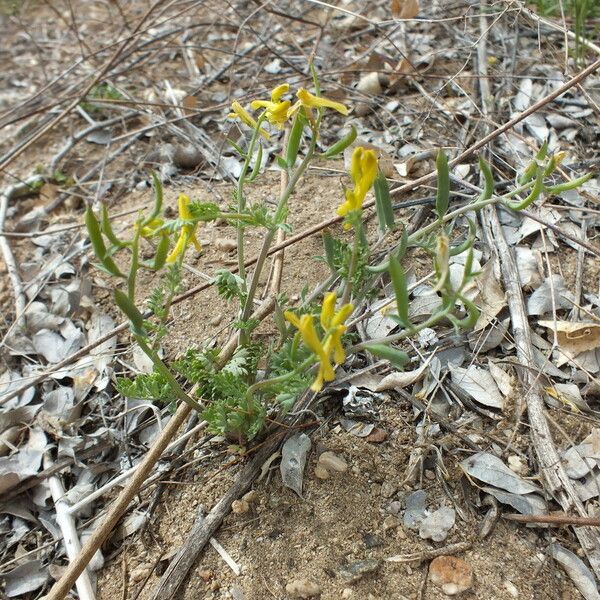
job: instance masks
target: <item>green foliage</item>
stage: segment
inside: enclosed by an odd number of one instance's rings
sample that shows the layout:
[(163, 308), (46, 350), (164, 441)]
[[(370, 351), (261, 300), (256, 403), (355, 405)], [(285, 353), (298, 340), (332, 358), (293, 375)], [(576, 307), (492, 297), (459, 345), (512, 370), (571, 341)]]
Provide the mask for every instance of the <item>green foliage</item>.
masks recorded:
[(147, 399), (151, 400), (170, 401), (174, 400), (174, 395), (169, 381), (159, 373), (154, 372), (149, 374), (139, 374), (133, 379), (122, 377), (117, 377), (115, 386), (118, 392), (124, 396), (130, 398)]
[(244, 281), (239, 276), (225, 269), (221, 269), (216, 272), (213, 282), (216, 286), (219, 295), (227, 300), (231, 300), (237, 298), (243, 305), (246, 295), (243, 289)]
[(561, 5), (566, 14), (571, 16), (575, 24), (575, 55), (577, 60), (581, 59), (584, 53), (584, 46), (582, 42), (586, 36), (586, 29), (591, 19), (600, 17), (600, 3), (596, 0), (535, 0), (537, 12), (542, 16), (551, 17), (562, 17)]
[(87, 101), (81, 103), (81, 107), (88, 113), (93, 113), (101, 111), (104, 105), (94, 103), (93, 100), (100, 100), (104, 99), (111, 100), (123, 100), (125, 98), (114, 86), (107, 82), (103, 82), (94, 86), (87, 95)]
[(221, 211), (218, 205), (208, 202), (201, 203), (199, 202), (191, 202), (189, 206), (190, 211), (194, 218), (200, 221), (211, 221), (217, 219), (221, 215)]
[[(325, 235), (323, 237), (326, 253), (325, 257), (317, 257), (321, 260), (325, 261), (335, 274), (346, 280), (349, 274), (353, 250), (352, 245), (341, 239)], [(358, 250), (355, 271), (351, 282), (353, 289), (357, 289), (364, 280), (367, 268), (369, 254), (367, 245), (360, 243)]]
[(201, 415), (209, 424), (211, 432), (223, 435), (240, 442), (251, 440), (263, 428), (266, 410), (259, 396), (247, 396), (248, 384), (255, 379), (258, 361), (262, 352), (261, 346), (254, 344), (246, 347), (239, 347), (225, 366), (220, 370), (214, 365), (219, 352), (214, 350), (204, 351), (190, 349), (183, 358), (172, 363), (173, 369), (191, 383), (198, 384), (198, 396), (209, 403), (207, 407)]
[(207, 421), (211, 432), (225, 436), (229, 439), (238, 443), (243, 444), (252, 439), (263, 429), (266, 415), (266, 410), (260, 399), (252, 396), (248, 398), (244, 396), (240, 398), (228, 397), (213, 401), (202, 413), (202, 418)]

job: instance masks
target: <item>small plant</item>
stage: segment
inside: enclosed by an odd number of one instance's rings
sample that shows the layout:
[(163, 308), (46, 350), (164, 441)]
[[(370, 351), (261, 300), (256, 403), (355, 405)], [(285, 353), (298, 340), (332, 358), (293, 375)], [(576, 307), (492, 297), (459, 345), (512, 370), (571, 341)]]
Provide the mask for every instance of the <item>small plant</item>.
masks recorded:
[(575, 44), (575, 56), (577, 61), (582, 60), (585, 50), (584, 40), (587, 38), (586, 29), (588, 25), (589, 19), (600, 17), (600, 4), (595, 0), (536, 0), (536, 8), (538, 13), (543, 16), (561, 17), (563, 11), (572, 18), (574, 22)]
[[(335, 366), (345, 364), (347, 356), (367, 352), (401, 369), (409, 359), (397, 343), (445, 320), (461, 331), (473, 327), (479, 311), (463, 292), (473, 278), (473, 244), (475, 240), (475, 221), (467, 219), (466, 232), (458, 231), (457, 219), (495, 203), (516, 211), (525, 209), (543, 193), (556, 193), (581, 185), (590, 175), (567, 183), (549, 184), (549, 180), (565, 155), (548, 156), (546, 144), (518, 178), (514, 189), (496, 197), (491, 168), (481, 159), (479, 164), (485, 188), (479, 197), (458, 207), (451, 207), (450, 181), (447, 157), (440, 151), (437, 158), (437, 193), (434, 220), (411, 235), (395, 220), (386, 179), (379, 171), (375, 152), (359, 146), (353, 149), (349, 175), (351, 184), (345, 191), (336, 213), (343, 218), (343, 229), (351, 240), (324, 233), (324, 258), (332, 272), (326, 291), (304, 298), (297, 307), (289, 307), (283, 298), (273, 299), (274, 321), (280, 336), (269, 344), (257, 342), (253, 331), (258, 324), (253, 308), (266, 259), (279, 229), (290, 230), (286, 221), (289, 205), (310, 162), (315, 158), (326, 111), (348, 114), (347, 106), (321, 96), (318, 79), (314, 74), (314, 93), (300, 88), (292, 104), (288, 83), (275, 87), (268, 100), (255, 100), (249, 105), (256, 117), (235, 101), (229, 117), (240, 120), (251, 132), (244, 149), (232, 141), (243, 162), (231, 206), (227, 211), (210, 202), (193, 201), (185, 195), (178, 196), (178, 218), (168, 220), (164, 217), (162, 186), (154, 174), (154, 208), (138, 217), (126, 241), (114, 233), (105, 205), (97, 216), (89, 206), (86, 212), (86, 225), (99, 268), (122, 283), (114, 292), (114, 300), (129, 321), (133, 337), (155, 366), (152, 373), (117, 380), (117, 390), (126, 395), (174, 403), (183, 401), (202, 413), (212, 430), (242, 445), (261, 433), (268, 422), (291, 409), (298, 395), (308, 387), (317, 392), (335, 378)], [(203, 222), (222, 218), (238, 229), (238, 272), (219, 270), (212, 281), (223, 300), (237, 304), (237, 317), (230, 327), (237, 332), (239, 343), (230, 355), (216, 349), (190, 349), (168, 365), (157, 353), (166, 334), (173, 300), (181, 288), (181, 266), (190, 246), (201, 252), (196, 232)], [(350, 332), (357, 311), (372, 295), (380, 277), (389, 277), (395, 296), (394, 318), (401, 331), (386, 337), (353, 344)], [(440, 297), (440, 307), (421, 323), (411, 321), (409, 292), (402, 263), (410, 247), (422, 248), (430, 257), (434, 281), (432, 292)], [(245, 189), (259, 177), (263, 151), (261, 142), (270, 138), (273, 130), (287, 128), (286, 143), (277, 157), (278, 167), (286, 173), (287, 185), (279, 194), (275, 207), (249, 203)], [(364, 201), (373, 189), (380, 239), (402, 229), (400, 238), (382, 262), (372, 264), (371, 249), (364, 223)], [(159, 274), (159, 282), (146, 301), (147, 312), (142, 312), (136, 297), (136, 278), (143, 269)], [(246, 271), (245, 247), (247, 229), (261, 228), (264, 240), (252, 273)], [(353, 143), (357, 133), (353, 130), (319, 155), (326, 158), (337, 156)], [(457, 286), (450, 279), (450, 258), (464, 253), (464, 274)], [(193, 386), (189, 394), (183, 388)]]
[(88, 113), (96, 113), (102, 110), (105, 104), (94, 102), (94, 100), (124, 100), (125, 98), (121, 92), (111, 84), (107, 82), (103, 82), (94, 86), (87, 95), (87, 100), (81, 103), (81, 107)]

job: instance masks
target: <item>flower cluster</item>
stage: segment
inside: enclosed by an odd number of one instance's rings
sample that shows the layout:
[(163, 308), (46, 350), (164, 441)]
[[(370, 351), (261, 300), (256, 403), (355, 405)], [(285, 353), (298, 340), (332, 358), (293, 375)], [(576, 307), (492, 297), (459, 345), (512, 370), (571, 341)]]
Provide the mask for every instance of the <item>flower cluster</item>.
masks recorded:
[[(285, 123), (291, 119), (300, 109), (304, 110), (307, 117), (313, 120), (312, 109), (329, 108), (347, 116), (349, 109), (343, 104), (321, 96), (314, 95), (304, 88), (300, 88), (296, 93), (297, 101), (292, 105), (290, 100), (282, 100), (283, 96), (289, 92), (290, 85), (285, 83), (278, 86), (272, 90), (270, 100), (253, 100), (250, 105), (252, 110), (265, 109), (259, 120), (265, 117), (269, 123), (281, 129)], [(270, 139), (270, 134), (260, 126), (258, 121), (247, 112), (239, 102), (235, 101), (231, 104), (232, 112), (227, 116), (241, 121), (252, 129), (259, 132), (266, 140)]]
[[(201, 251), (201, 246), (196, 236), (197, 223), (192, 224), (188, 223), (183, 225), (180, 230), (179, 238), (174, 248), (167, 258), (167, 263), (174, 263), (180, 255), (184, 253), (189, 243), (192, 242), (197, 251)], [(180, 219), (189, 222), (193, 220), (193, 216), (189, 208), (190, 200), (188, 195), (180, 194), (178, 201), (178, 210)]]
[(324, 381), (331, 381), (335, 379), (335, 373), (331, 361), (333, 357), (334, 364), (342, 364), (345, 360), (345, 352), (340, 339), (347, 328), (344, 323), (354, 309), (353, 304), (346, 304), (336, 311), (335, 306), (337, 298), (335, 291), (324, 296), (320, 317), (320, 323), (324, 333), (323, 339), (319, 338), (314, 322), (314, 315), (305, 314), (299, 317), (291, 311), (285, 311), (285, 318), (297, 329), (304, 343), (319, 358), (319, 368), (317, 376), (311, 387), (312, 391), (321, 391)]
[[(345, 189), (345, 201), (337, 210), (337, 214), (344, 217), (352, 212), (361, 210), (366, 194), (372, 186), (377, 176), (378, 168), (377, 156), (373, 150), (361, 147), (357, 147), (353, 152), (350, 171), (350, 175), (354, 184), (354, 189)], [(347, 223), (344, 227), (349, 228), (350, 224)]]

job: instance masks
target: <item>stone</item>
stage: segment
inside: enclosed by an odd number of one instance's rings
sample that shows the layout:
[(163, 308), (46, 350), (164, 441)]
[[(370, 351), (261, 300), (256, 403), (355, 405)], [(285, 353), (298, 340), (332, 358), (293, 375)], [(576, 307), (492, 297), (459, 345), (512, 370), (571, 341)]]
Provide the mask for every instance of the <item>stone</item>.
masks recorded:
[(286, 585), (286, 592), (291, 596), (295, 598), (301, 598), (305, 599), (317, 596), (321, 594), (321, 589), (319, 585), (307, 579), (299, 579), (291, 582)]
[(446, 539), (448, 533), (455, 523), (456, 513), (454, 509), (450, 507), (441, 507), (425, 518), (420, 525), (419, 530), (419, 534), (422, 539), (432, 539), (433, 541), (440, 542)]
[(130, 578), (132, 582), (138, 582), (146, 579), (150, 574), (152, 570), (152, 566), (142, 565), (132, 570), (130, 574)]
[(399, 501), (392, 501), (388, 507), (386, 511), (393, 515), (397, 515), (401, 512), (402, 508), (402, 503)]
[(330, 472), (333, 471), (342, 473), (348, 470), (348, 465), (344, 459), (333, 452), (327, 451), (322, 453), (319, 457), (318, 461), (318, 465), (326, 469)]
[(203, 581), (207, 582), (211, 580), (214, 576), (214, 574), (212, 570), (206, 569), (202, 569), (199, 573), (199, 575), (202, 579)]
[(235, 514), (243, 514), (247, 513), (250, 509), (249, 503), (245, 500), (241, 499), (242, 500), (237, 500), (233, 501), (231, 506), (232, 510)]
[(381, 489), (381, 493), (382, 497), (386, 498), (390, 498), (396, 493), (397, 489), (396, 485), (395, 484), (387, 480), (382, 483)]
[(237, 241), (232, 238), (217, 238), (214, 242), (214, 247), (218, 250), (227, 251), (231, 251), (237, 248)]
[(242, 496), (242, 500), (248, 503), (249, 504), (254, 504), (258, 503), (259, 499), (259, 495), (257, 491), (253, 490), (251, 490)]
[(342, 595), (341, 596), (343, 600), (347, 600), (349, 598), (353, 595), (353, 590), (350, 588), (346, 588), (342, 591)]
[(383, 524), (383, 529), (384, 531), (388, 531), (395, 528), (399, 526), (400, 523), (397, 517), (393, 515), (389, 515), (384, 519)]
[(384, 542), (377, 535), (370, 533), (365, 533), (362, 537), (364, 545), (367, 549), (371, 549), (377, 547), (382, 546)]
[(209, 324), (214, 327), (218, 326), (221, 322), (223, 318), (223, 316), (222, 314), (218, 314), (213, 317), (213, 318), (209, 320)]
[(384, 442), (387, 438), (387, 432), (380, 428), (376, 428), (364, 439), (370, 443), (380, 443)]
[(338, 569), (338, 575), (346, 581), (346, 582), (351, 583), (358, 581), (367, 574), (374, 572), (380, 567), (380, 561), (373, 559), (365, 559), (363, 560), (359, 560), (343, 566)]
[(318, 464), (315, 468), (314, 471), (315, 476), (319, 479), (325, 480), (329, 478), (330, 476), (329, 471), (324, 467)]
[(429, 571), (429, 578), (431, 582), (441, 588), (442, 592), (449, 596), (457, 595), (471, 588), (473, 584), (473, 574), (471, 566), (465, 561), (455, 556), (443, 555), (435, 558), (430, 564)]
[(426, 509), (426, 503), (427, 495), (424, 490), (418, 490), (411, 493), (406, 497), (406, 509), (403, 519), (405, 527), (409, 529), (415, 530), (419, 529), (420, 524), (426, 517), (428, 513)]

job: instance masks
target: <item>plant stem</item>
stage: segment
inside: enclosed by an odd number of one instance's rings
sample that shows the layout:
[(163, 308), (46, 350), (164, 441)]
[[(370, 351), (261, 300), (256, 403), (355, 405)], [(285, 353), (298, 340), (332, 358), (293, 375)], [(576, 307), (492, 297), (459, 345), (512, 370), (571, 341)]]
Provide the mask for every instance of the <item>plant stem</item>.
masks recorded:
[(348, 270), (347, 276), (341, 303), (343, 306), (349, 302), (352, 294), (353, 286), (353, 280), (356, 270), (358, 258), (358, 254), (360, 243), (360, 229), (361, 225), (359, 220), (357, 218), (357, 222), (354, 228), (354, 236), (352, 252), (350, 264)]
[(166, 378), (171, 388), (174, 392), (178, 399), (186, 403), (198, 412), (202, 412), (202, 406), (187, 394), (183, 389), (168, 367), (165, 364), (158, 355), (156, 351), (150, 347), (142, 336), (134, 335), (137, 342), (142, 350), (152, 362), (154, 367), (162, 376)]
[(298, 366), (293, 370), (279, 376), (257, 382), (249, 387), (246, 392), (246, 398), (250, 399), (257, 390), (281, 383), (287, 381), (297, 374), (301, 373), (308, 367), (312, 366), (316, 361), (314, 355), (308, 358), (299, 366)]
[[(277, 207), (274, 220), (278, 225), (282, 221), (287, 203), (299, 180), (306, 170), (315, 150), (318, 130), (318, 121), (313, 130), (313, 134), (305, 157), (291, 176), (287, 186), (280, 198)], [(274, 238), (276, 229), (272, 228), (266, 234), (255, 268), (251, 281), (246, 301), (242, 313), (241, 320), (246, 321), (250, 316), (259, 281), (269, 250)]]
[[(264, 114), (259, 117), (257, 122), (257, 126), (252, 135), (238, 181), (237, 189), (238, 211), (240, 214), (244, 212), (246, 206), (244, 192), (244, 187), (246, 175), (249, 168), (256, 142), (258, 138), (262, 122), (264, 121)], [(243, 289), (246, 290), (246, 279), (244, 237), (244, 227), (241, 222), (236, 225), (237, 232), (238, 273), (243, 281)]]
[(127, 278), (128, 294), (130, 300), (135, 304), (135, 289), (137, 273), (139, 268), (139, 246), (140, 228), (136, 226), (135, 229), (134, 237), (131, 244), (131, 251), (132, 255), (129, 273)]
[[(388, 345), (394, 342), (399, 341), (413, 335), (426, 328), (431, 327), (448, 314), (451, 309), (451, 305), (446, 310), (436, 313), (424, 322), (409, 329), (406, 329), (399, 333), (381, 338), (375, 341), (379, 344), (384, 344)], [(368, 350), (368, 346), (373, 340), (365, 342), (362, 342), (353, 346), (348, 349), (348, 354), (366, 349)]]

